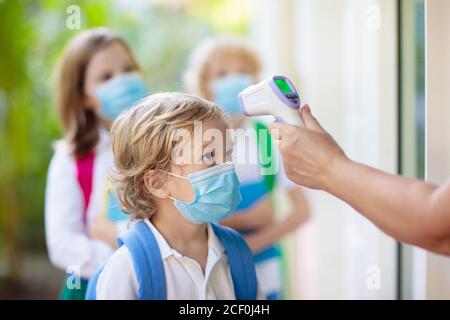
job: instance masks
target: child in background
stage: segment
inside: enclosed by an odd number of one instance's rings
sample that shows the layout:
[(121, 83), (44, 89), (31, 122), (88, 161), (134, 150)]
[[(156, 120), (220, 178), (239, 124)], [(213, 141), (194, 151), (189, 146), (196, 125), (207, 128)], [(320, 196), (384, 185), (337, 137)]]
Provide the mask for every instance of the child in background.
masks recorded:
[[(234, 153), (235, 168), (241, 184), (242, 203), (237, 208), (235, 214), (221, 223), (232, 227), (242, 232), (255, 255), (256, 269), (259, 282), (268, 299), (280, 299), (282, 295), (282, 286), (280, 256), (280, 251), (274, 244), (284, 236), (295, 230), (309, 218), (309, 206), (302, 190), (287, 179), (281, 165), (277, 174), (261, 175), (262, 164), (248, 161), (236, 162), (239, 157)], [(249, 155), (257, 155), (272, 150), (271, 145), (261, 145), (263, 139), (259, 139), (259, 130), (269, 133), (264, 122), (243, 116), (240, 109), (238, 97), (239, 92), (257, 81), (261, 69), (261, 65), (255, 52), (248, 47), (242, 40), (234, 38), (219, 38), (208, 40), (199, 46), (190, 57), (188, 68), (185, 74), (185, 83), (188, 91), (209, 100), (214, 101), (230, 115), (234, 128), (249, 129), (257, 129), (256, 135), (249, 135), (250, 141), (246, 145), (244, 154)], [(287, 189), (292, 201), (292, 212), (281, 222), (275, 221), (270, 196), (276, 184)], [(270, 136), (267, 141), (271, 142)]]
[[(124, 244), (110, 258), (99, 275), (95, 288), (94, 299), (244, 299), (255, 299), (257, 295), (256, 277), (251, 251), (238, 233), (214, 224), (231, 214), (240, 201), (239, 184), (232, 164), (227, 158), (226, 130), (229, 121), (217, 105), (200, 98), (180, 93), (163, 93), (150, 96), (122, 115), (113, 123), (112, 138), (115, 166), (111, 180), (120, 203), (136, 222), (130, 231), (119, 237)], [(199, 137), (194, 129), (196, 123), (201, 122), (200, 140), (193, 140)], [(218, 133), (211, 142), (203, 138), (209, 133)], [(240, 243), (240, 248), (230, 247), (230, 243)], [(251, 287), (255, 289), (251, 292), (241, 293)], [(222, 233), (234, 239), (230, 242)], [(245, 285), (249, 280), (253, 285)]]
[(136, 61), (124, 40), (108, 29), (100, 28), (83, 31), (75, 37), (66, 48), (59, 66), (57, 96), (57, 106), (61, 124), (64, 132), (64, 139), (56, 144), (55, 151), (49, 167), (46, 191), (45, 216), (47, 246), (52, 263), (68, 273), (74, 273), (82, 277), (71, 283), (66, 280), (60, 299), (84, 299), (87, 282), (93, 271), (105, 263), (115, 250), (117, 234), (126, 227), (124, 222), (114, 222), (99, 214), (103, 209), (107, 171), (114, 165), (109, 130), (113, 119), (122, 111), (130, 107), (136, 102), (147, 95), (148, 88)]

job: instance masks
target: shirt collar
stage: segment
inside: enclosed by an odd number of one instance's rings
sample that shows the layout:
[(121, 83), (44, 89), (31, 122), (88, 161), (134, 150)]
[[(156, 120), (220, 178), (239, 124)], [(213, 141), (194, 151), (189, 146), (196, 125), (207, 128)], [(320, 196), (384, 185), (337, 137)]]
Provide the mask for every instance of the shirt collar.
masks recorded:
[(225, 250), (221, 242), (218, 238), (213, 229), (211, 224), (208, 224), (208, 250), (209, 252), (213, 252), (219, 257), (223, 254)]
[[(99, 131), (99, 141), (96, 147), (96, 152), (99, 153), (106, 151), (110, 151), (111, 149), (111, 136), (110, 132), (106, 129), (100, 126)], [(63, 139), (61, 139), (52, 143), (52, 146), (55, 151), (62, 152), (68, 154), (72, 154), (74, 150), (74, 145)]]
[(148, 225), (152, 232), (156, 240), (163, 260), (170, 256), (174, 254), (174, 249), (168, 244), (166, 240), (158, 230), (151, 222), (149, 219), (145, 219), (145, 223)]
[[(145, 218), (145, 222), (149, 227), (154, 235), (160, 250), (161, 256), (163, 260), (167, 259), (170, 256), (182, 255), (171, 247), (162, 234), (158, 230), (151, 222), (151, 221)], [(220, 241), (215, 234), (211, 225), (209, 223), (207, 227), (208, 233), (208, 261), (212, 253), (218, 258), (220, 258), (225, 251), (223, 246)]]

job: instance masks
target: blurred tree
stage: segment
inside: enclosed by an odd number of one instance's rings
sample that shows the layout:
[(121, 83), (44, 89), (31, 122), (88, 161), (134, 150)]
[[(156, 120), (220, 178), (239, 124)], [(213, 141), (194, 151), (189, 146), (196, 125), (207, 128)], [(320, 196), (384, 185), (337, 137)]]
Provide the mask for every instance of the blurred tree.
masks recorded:
[(32, 87), (26, 71), (26, 52), (27, 44), (32, 37), (32, 31), (29, 25), (25, 23), (25, 6), (23, 2), (5, 1), (0, 4), (0, 29), (9, 31), (0, 33), (0, 45), (2, 57), (2, 69), (0, 73), (1, 106), (0, 113), (0, 128), (1, 132), (0, 141), (0, 148), (3, 152), (0, 167), (1, 176), (0, 183), (0, 206), (3, 250), (7, 259), (7, 271), (12, 278), (18, 277), (20, 244), (19, 227), (22, 217), (23, 210), (20, 206), (28, 201), (21, 201), (22, 182), (32, 168), (27, 164), (28, 155), (27, 151), (31, 143), (29, 125), (31, 112), (29, 106), (33, 103), (29, 94)]

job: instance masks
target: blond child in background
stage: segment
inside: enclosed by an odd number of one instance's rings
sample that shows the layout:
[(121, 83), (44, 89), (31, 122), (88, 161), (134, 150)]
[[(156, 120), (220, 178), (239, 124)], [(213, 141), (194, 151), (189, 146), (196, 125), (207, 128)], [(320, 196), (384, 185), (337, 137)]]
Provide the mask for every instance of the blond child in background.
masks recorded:
[(104, 206), (104, 194), (107, 171), (113, 166), (113, 158), (109, 130), (113, 119), (120, 113), (148, 94), (148, 88), (136, 61), (124, 40), (108, 29), (100, 28), (83, 31), (73, 38), (64, 51), (58, 71), (57, 106), (64, 135), (64, 139), (56, 144), (55, 152), (49, 166), (45, 202), (45, 228), (48, 251), (52, 263), (66, 272), (76, 274), (78, 278), (72, 283), (65, 282), (60, 299), (84, 299), (87, 282), (94, 270), (105, 263), (116, 247), (116, 237), (125, 224), (120, 222), (116, 223), (99, 214)]
[[(130, 231), (119, 237), (122, 245), (112, 256), (98, 275), (97, 282), (89, 284), (88, 294), (93, 299), (257, 299), (257, 285), (252, 253), (242, 237), (235, 231), (215, 224), (232, 213), (240, 201), (239, 183), (232, 164), (227, 156), (227, 138), (228, 119), (218, 106), (201, 98), (179, 93), (162, 93), (150, 96), (130, 110), (124, 113), (114, 122), (112, 130), (113, 151), (116, 165), (111, 178), (117, 196), (122, 205), (135, 221)], [(215, 133), (214, 142), (205, 137), (210, 133)], [(196, 132), (195, 125), (201, 122), (201, 128)]]
[[(280, 250), (274, 244), (284, 236), (294, 231), (309, 218), (309, 206), (302, 190), (287, 179), (281, 167), (278, 174), (261, 175), (261, 163), (247, 161), (236, 163), (237, 159), (243, 159), (235, 154), (234, 158), (236, 171), (241, 184), (240, 188), (243, 200), (232, 216), (222, 222), (225, 225), (230, 226), (242, 232), (255, 255), (257, 276), (262, 290), (266, 295), (268, 299), (282, 299), (281, 257)], [(185, 84), (188, 91), (207, 99), (215, 102), (230, 114), (234, 128), (262, 130), (268, 133), (266, 124), (260, 120), (251, 119), (243, 116), (240, 109), (238, 97), (239, 92), (257, 81), (261, 70), (261, 65), (257, 55), (244, 41), (236, 38), (223, 37), (205, 41), (192, 53), (185, 75)], [(274, 218), (274, 212), (271, 202), (271, 194), (277, 184), (286, 189), (292, 201), (292, 212), (279, 223)], [(245, 155), (260, 155), (262, 150), (272, 150), (271, 145), (261, 145), (257, 131), (256, 135), (249, 135), (250, 140), (245, 147)], [(271, 142), (270, 136), (267, 141)]]

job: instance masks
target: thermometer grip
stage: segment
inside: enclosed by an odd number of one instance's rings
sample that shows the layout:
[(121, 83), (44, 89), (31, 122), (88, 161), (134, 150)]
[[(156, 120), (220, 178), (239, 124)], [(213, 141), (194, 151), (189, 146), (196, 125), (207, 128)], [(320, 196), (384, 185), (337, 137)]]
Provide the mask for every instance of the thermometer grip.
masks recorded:
[(296, 109), (286, 109), (286, 111), (281, 114), (273, 115), (276, 119), (276, 121), (285, 123), (291, 125), (302, 127), (304, 127), (304, 123), (300, 117), (300, 115)]

